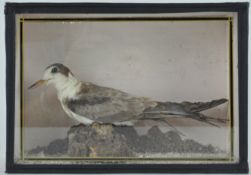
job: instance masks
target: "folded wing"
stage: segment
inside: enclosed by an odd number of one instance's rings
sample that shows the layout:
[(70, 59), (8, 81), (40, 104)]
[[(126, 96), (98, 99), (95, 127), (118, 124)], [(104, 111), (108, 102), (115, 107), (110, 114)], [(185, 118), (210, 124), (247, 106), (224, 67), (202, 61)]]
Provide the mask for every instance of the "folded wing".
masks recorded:
[(79, 93), (76, 98), (72, 99), (65, 99), (63, 103), (68, 108), (74, 113), (80, 116), (83, 116), (97, 122), (109, 123), (122, 122), (131, 120), (135, 120), (145, 109), (156, 105), (156, 103), (149, 100), (145, 98), (141, 98), (135, 97), (129, 94), (115, 89), (104, 87), (98, 86), (93, 84), (89, 84), (84, 86), (85, 90), (81, 90), (85, 93)]

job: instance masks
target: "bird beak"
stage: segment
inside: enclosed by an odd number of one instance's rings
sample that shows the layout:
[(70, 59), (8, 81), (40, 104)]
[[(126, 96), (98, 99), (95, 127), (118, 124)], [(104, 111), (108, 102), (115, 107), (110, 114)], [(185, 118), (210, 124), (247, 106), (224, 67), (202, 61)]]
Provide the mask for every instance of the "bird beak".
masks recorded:
[(32, 89), (42, 85), (46, 83), (48, 81), (46, 80), (40, 80), (38, 81), (30, 86), (29, 85), (28, 89)]

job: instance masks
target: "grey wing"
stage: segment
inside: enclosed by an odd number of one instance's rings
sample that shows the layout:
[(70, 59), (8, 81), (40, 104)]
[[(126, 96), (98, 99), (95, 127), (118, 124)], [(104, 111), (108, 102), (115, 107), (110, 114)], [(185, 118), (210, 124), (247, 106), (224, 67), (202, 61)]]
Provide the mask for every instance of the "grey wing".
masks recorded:
[(169, 102), (158, 102), (158, 106), (157, 104), (155, 107), (144, 110), (144, 114), (149, 114), (152, 118), (157, 117), (159, 116), (154, 116), (154, 114), (158, 114), (173, 115), (180, 115), (184, 116), (193, 114), (192, 112), (188, 110), (182, 105), (177, 103)]
[(98, 122), (109, 123), (120, 122), (132, 120), (136, 119), (142, 112), (145, 108), (149, 107), (149, 105), (154, 105), (143, 98), (138, 98), (124, 92), (115, 89), (97, 86), (92, 84), (88, 92), (84, 94), (80, 94), (77, 98), (73, 99), (68, 99), (65, 103), (68, 108), (74, 113), (85, 117)]
[(144, 112), (146, 114), (158, 114), (175, 115), (180, 115), (184, 116), (189, 115), (193, 115), (196, 113), (212, 108), (227, 102), (227, 100), (225, 99), (219, 99), (217, 100), (213, 100), (209, 102), (194, 102), (196, 103), (188, 102), (177, 103), (173, 102), (159, 102), (158, 105), (153, 108), (146, 109)]

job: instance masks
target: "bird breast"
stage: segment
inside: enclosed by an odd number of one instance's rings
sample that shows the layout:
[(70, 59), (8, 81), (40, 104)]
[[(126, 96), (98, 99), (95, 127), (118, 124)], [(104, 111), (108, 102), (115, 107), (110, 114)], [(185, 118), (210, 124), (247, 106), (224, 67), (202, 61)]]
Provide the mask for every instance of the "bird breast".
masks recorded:
[(79, 83), (70, 83), (65, 87), (68, 87), (60, 91), (58, 91), (58, 98), (60, 102), (63, 109), (69, 117), (74, 119), (81, 123), (88, 124), (90, 124), (94, 122), (95, 121), (88, 119), (90, 118), (84, 117), (86, 116), (79, 115), (75, 113), (68, 107), (66, 102), (70, 99), (73, 100), (73, 99), (77, 99), (78, 95), (81, 90), (82, 85), (79, 81)]

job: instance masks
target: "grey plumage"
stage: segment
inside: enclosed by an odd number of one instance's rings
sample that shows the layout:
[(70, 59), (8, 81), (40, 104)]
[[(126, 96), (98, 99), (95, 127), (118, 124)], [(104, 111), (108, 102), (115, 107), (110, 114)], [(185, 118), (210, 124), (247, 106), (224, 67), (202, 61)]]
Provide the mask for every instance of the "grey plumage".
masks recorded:
[(122, 122), (130, 120), (134, 120), (138, 119), (144, 110), (150, 107), (153, 107), (157, 105), (157, 103), (146, 98), (135, 97), (127, 93), (111, 88), (103, 87), (99, 86), (89, 83), (83, 83), (81, 91), (85, 93), (79, 93), (74, 99), (66, 98), (62, 103), (67, 106), (71, 111), (81, 116), (84, 116), (92, 120), (99, 122), (109, 123)]
[(212, 108), (226, 102), (228, 100), (224, 99), (214, 100), (210, 102), (199, 102), (195, 103), (187, 102), (178, 103), (168, 102), (156, 102), (146, 98), (136, 97), (124, 92), (111, 88), (103, 87), (99, 86), (89, 83), (83, 83), (82, 92), (85, 92), (80, 94), (73, 99), (69, 98), (64, 100), (64, 104), (73, 112), (81, 116), (84, 116), (91, 120), (98, 122), (107, 123), (115, 123), (128, 121), (133, 120), (149, 120), (147, 119), (163, 121), (167, 115), (177, 115), (185, 117), (190, 118), (216, 126), (213, 122), (223, 122), (223, 120), (218, 120), (211, 117), (205, 116), (198, 112)]
[[(226, 122), (222, 119), (217, 119), (201, 114), (200, 112), (214, 107), (226, 102), (228, 100), (224, 99), (214, 100), (210, 102), (199, 102), (195, 103), (187, 102), (178, 103), (168, 102), (159, 102), (143, 97), (137, 97), (122, 91), (116, 89), (100, 86), (90, 83), (82, 82), (75, 78), (70, 69), (62, 64), (57, 63), (49, 66), (45, 69), (43, 78), (32, 85), (28, 88), (34, 88), (43, 84), (53, 84), (57, 90), (58, 97), (64, 110), (68, 115), (68, 116), (77, 120), (85, 124), (90, 124), (94, 122), (106, 123), (121, 124), (125, 122), (135, 122), (139, 120), (151, 120), (164, 121), (168, 116), (173, 115), (179, 116), (185, 118), (190, 118), (216, 126), (213, 122)], [(171, 124), (167, 122), (167, 124)]]

